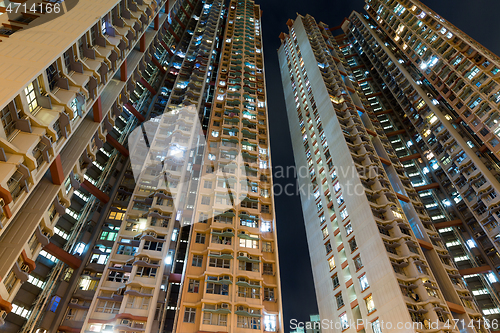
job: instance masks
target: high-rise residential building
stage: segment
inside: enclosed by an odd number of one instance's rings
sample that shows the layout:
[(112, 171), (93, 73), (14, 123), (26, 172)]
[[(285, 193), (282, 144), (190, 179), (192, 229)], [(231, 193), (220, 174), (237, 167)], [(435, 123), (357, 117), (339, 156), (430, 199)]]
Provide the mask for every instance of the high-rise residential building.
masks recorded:
[[(153, 112), (154, 101), (161, 103), (163, 96), (157, 92), (163, 82), (170, 58), (188, 19), (193, 10), (188, 2), (146, 1), (99, 1), (99, 6), (82, 0), (69, 12), (41, 25), (36, 22), (46, 19), (43, 12), (32, 13), (19, 3), (4, 1), (6, 13), (0, 16), (3, 26), (1, 30), (2, 90), (0, 97), (2, 123), (0, 133), (1, 197), (0, 262), (0, 330), (7, 332), (77, 331), (81, 328), (83, 314), (88, 310), (93, 293), (118, 231), (125, 206), (115, 203), (121, 178), (126, 176), (129, 153), (125, 143), (129, 132)], [(66, 3), (46, 2), (43, 11), (60, 10)], [(82, 290), (80, 295), (72, 295), (77, 286)]]
[[(416, 323), (414, 327), (398, 327), (397, 332), (414, 332), (417, 328), (475, 332), (486, 332), (484, 321), (498, 319), (499, 301), (497, 234), (498, 174), (496, 119), (497, 74), (500, 61), (497, 57), (418, 1), (373, 1), (367, 1), (367, 15), (354, 12), (338, 26), (331, 28), (309, 16), (300, 16), (287, 22), (290, 32), (279, 35), (283, 43), (278, 51), (296, 167), (309, 170), (309, 176), (299, 178), (299, 184), (311, 188), (310, 194), (301, 196), (318, 303), (321, 318), (336, 318), (343, 329), (371, 332), (392, 331), (383, 324)], [(466, 327), (445, 326), (454, 319), (464, 323)]]
[(204, 136), (201, 124), (206, 106), (212, 71), (215, 66), (224, 11), (223, 1), (207, 1), (196, 3), (193, 14), (197, 17), (187, 23), (185, 33), (172, 59), (172, 67), (178, 68), (178, 72), (169, 82), (170, 95), (163, 113), (138, 127), (130, 134), (128, 142), (131, 159), (131, 167), (134, 178), (123, 178), (121, 184), (124, 191), (118, 200), (126, 203), (126, 207), (122, 207), (123, 216), (119, 223), (117, 235), (88, 311), (83, 321), (83, 328), (90, 331), (127, 330), (141, 329), (147, 332), (172, 332), (178, 319), (177, 310), (181, 306), (179, 296), (190, 236), (190, 226), (192, 222), (198, 185), (200, 160), (204, 153)]
[(221, 39), (221, 54), (215, 87), (213, 106), (207, 133), (206, 153), (201, 173), (200, 189), (197, 200), (192, 233), (189, 243), (190, 249), (185, 271), (185, 282), (182, 288), (182, 302), (177, 327), (179, 332), (221, 331), (234, 332), (282, 331), (279, 270), (275, 219), (273, 207), (271, 165), (269, 143), (266, 95), (264, 76), (264, 61), (261, 26), (261, 9), (251, 1), (238, 1), (229, 2), (225, 31)]
[[(70, 3), (75, 7), (41, 26), (36, 24), (48, 10), (23, 14), (18, 2), (4, 1), (10, 15), (0, 15), (4, 27), (0, 29), (2, 69), (0, 104), (2, 123), (0, 134), (0, 332), (119, 332), (280, 331), (282, 326), (274, 211), (270, 190), (272, 186), (259, 7), (251, 1), (232, 1), (228, 7), (222, 0), (104, 0), (97, 5), (81, 0)], [(45, 6), (65, 6), (56, 1)], [(205, 235), (202, 248), (198, 234)], [(204, 190), (210, 181), (214, 190)], [(197, 280), (195, 293), (191, 280)]]

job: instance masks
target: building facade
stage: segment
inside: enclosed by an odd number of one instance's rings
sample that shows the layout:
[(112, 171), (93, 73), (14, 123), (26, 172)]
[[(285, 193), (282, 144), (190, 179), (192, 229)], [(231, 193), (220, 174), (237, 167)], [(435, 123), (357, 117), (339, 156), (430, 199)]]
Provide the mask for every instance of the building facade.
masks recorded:
[[(26, 13), (13, 17), (2, 33), (2, 72), (14, 71), (25, 74), (2, 78), (1, 184), (2, 188), (1, 271), (2, 283), (0, 287), (2, 332), (57, 331), (68, 308), (69, 318), (76, 327), (64, 327), (60, 330), (75, 331), (82, 320), (73, 313), (87, 311), (92, 297), (90, 292), (75, 298), (70, 296), (80, 283), (86, 291), (99, 279), (119, 226), (116, 222), (122, 215), (119, 205), (108, 220), (108, 214), (119, 189), (120, 179), (126, 176), (129, 152), (125, 142), (130, 131), (151, 114), (150, 104), (161, 99), (157, 91), (163, 81), (171, 54), (170, 46), (174, 49), (188, 15), (192, 10), (188, 4), (162, 1), (145, 2), (101, 1), (97, 7), (82, 1), (71, 11), (41, 26), (30, 27), (26, 19), (44, 19)], [(37, 54), (37, 62), (30, 61), (29, 56)], [(93, 270), (82, 270), (87, 266), (93, 266)]]
[(272, 194), (272, 181), (263, 51), (260, 7), (252, 1), (239, 1), (229, 2), (225, 31), (221, 39), (221, 54), (215, 86), (212, 111), (207, 132), (207, 151), (201, 171), (200, 191), (197, 199), (189, 254), (182, 291), (182, 304), (177, 327), (179, 332), (219, 331), (236, 332), (274, 332), (282, 329), (279, 272), (274, 204)]
[[(413, 332), (418, 328), (426, 330), (485, 332), (485, 320), (498, 319), (498, 256), (495, 245), (497, 168), (495, 122), (486, 120), (495, 114), (493, 101), (480, 94), (494, 94), (497, 58), (418, 1), (367, 1), (368, 16), (354, 12), (341, 25), (331, 28), (307, 16), (288, 21), (289, 33), (280, 35), (283, 46), (278, 50), (296, 167), (310, 169), (309, 177), (299, 179), (299, 184), (311, 188), (309, 195), (301, 197), (319, 308), (321, 317), (338, 322), (341, 330), (376, 332), (392, 331), (384, 324), (409, 323), (411, 327), (398, 328), (398, 332)], [(471, 113), (483, 109), (473, 127), (466, 109)], [(453, 319), (463, 321), (466, 327), (445, 324)], [(468, 100), (473, 95), (476, 104)]]
[[(249, 64), (239, 73), (252, 83), (241, 84), (242, 100), (232, 97), (227, 103), (238, 103), (242, 114), (248, 113), (250, 122), (256, 123), (257, 111), (264, 130), (250, 142), (255, 151), (262, 149), (259, 177), (270, 172), (259, 8), (251, 2), (233, 2), (230, 9), (219, 0), (149, 1), (100, 1), (97, 7), (81, 0), (68, 12), (39, 27), (35, 23), (39, 15), (10, 15), (0, 34), (3, 73), (14, 71), (25, 74), (2, 79), (0, 149), (0, 203), (1, 207), (0, 250), (0, 323), (2, 332), (105, 332), (114, 330), (130, 332), (188, 332), (225, 330), (220, 323), (206, 322), (206, 313), (227, 317), (228, 330), (240, 322), (250, 331), (280, 331), (281, 311), (273, 205), (269, 195), (254, 192), (251, 200), (262, 200), (258, 207), (267, 205), (268, 210), (253, 216), (266, 219), (262, 238), (272, 243), (273, 252), (260, 251), (259, 266), (272, 265), (274, 274), (267, 278), (262, 268), (251, 277), (261, 284), (253, 289), (253, 303), (242, 299), (228, 299), (230, 314), (211, 309), (206, 303), (217, 303), (214, 297), (209, 301), (192, 299), (186, 307), (180, 299), (188, 285), (184, 280), (196, 236), (191, 237), (202, 201), (198, 200), (198, 191), (203, 182), (206, 159), (214, 163), (206, 142), (213, 110), (220, 106), (213, 101), (221, 73), (234, 75), (226, 60), (224, 72), (219, 71), (222, 53), (231, 44), (223, 40), (230, 11), (231, 27), (247, 20), (243, 27), (257, 31), (253, 41), (261, 51), (258, 57), (236, 38), (233, 52)], [(190, 308), (197, 308), (196, 325), (191, 325)], [(38, 54), (37, 62), (26, 67), (29, 54)], [(220, 218), (214, 210), (204, 221)], [(247, 202), (243, 199), (232, 206), (233, 211)], [(268, 300), (264, 296), (264, 289), (273, 289)], [(241, 275), (234, 273), (234, 287)], [(254, 134), (257, 128), (246, 125)], [(270, 179), (262, 188), (273, 185)], [(20, 4), (7, 2), (15, 8)], [(243, 180), (244, 171), (237, 175)]]

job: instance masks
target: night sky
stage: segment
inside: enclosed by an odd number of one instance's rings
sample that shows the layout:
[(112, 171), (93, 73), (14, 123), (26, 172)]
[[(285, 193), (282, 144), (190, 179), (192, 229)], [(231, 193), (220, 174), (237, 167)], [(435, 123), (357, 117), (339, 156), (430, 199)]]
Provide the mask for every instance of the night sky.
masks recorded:
[[(263, 9), (262, 28), (264, 43), (265, 66), (271, 141), (272, 162), (275, 176), (278, 168), (294, 165), (286, 112), (282, 89), (277, 51), (281, 43), (278, 36), (282, 32), (288, 32), (286, 22), (289, 18), (296, 19), (296, 13), (303, 15), (309, 14), (315, 17), (316, 21), (322, 21), (332, 27), (340, 24), (344, 18), (349, 16), (353, 9), (363, 13), (364, 0), (255, 0)], [(318, 313), (302, 213), (298, 196), (291, 197), (283, 195), (275, 197), (279, 256), (281, 272), (282, 300), (283, 304), (285, 332), (289, 332), (289, 323), (292, 318), (302, 321), (308, 320), (310, 314)], [(422, 0), (425, 4), (496, 54), (500, 54), (500, 27), (498, 23), (498, 14), (500, 10), (500, 2), (496, 0)], [(297, 184), (294, 178), (275, 178), (274, 183), (284, 186), (289, 183)]]

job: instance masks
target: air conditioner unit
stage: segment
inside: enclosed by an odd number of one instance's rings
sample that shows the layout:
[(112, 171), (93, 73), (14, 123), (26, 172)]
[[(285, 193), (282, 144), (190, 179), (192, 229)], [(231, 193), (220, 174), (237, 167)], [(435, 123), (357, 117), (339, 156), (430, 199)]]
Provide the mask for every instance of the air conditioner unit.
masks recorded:
[(222, 279), (225, 280), (231, 280), (230, 276), (223, 276)]
[(157, 236), (155, 232), (148, 232), (147, 234), (151, 236), (156, 238), (156, 236)]
[(7, 312), (2, 310), (1, 312), (0, 310), (0, 318), (5, 319), (7, 315)]
[(229, 309), (229, 304), (225, 303), (222, 303), (220, 306), (221, 309)]
[(140, 259), (141, 261), (145, 261), (145, 262), (149, 263), (149, 258), (147, 257), (141, 257)]
[(238, 256), (248, 257), (248, 254), (244, 252), (239, 252)]
[(245, 311), (245, 307), (243, 306), (238, 306), (237, 309), (237, 311)]
[(27, 264), (23, 264), (21, 267), (21, 270), (24, 272), (29, 272), (30, 268)]
[(91, 272), (88, 270), (84, 270), (82, 273), (82, 275), (91, 275)]
[(78, 303), (78, 299), (76, 298), (71, 298), (70, 303), (73, 304), (77, 304)]
[(125, 325), (127, 326), (131, 325), (131, 321), (127, 319), (122, 319), (121, 321), (121, 325)]

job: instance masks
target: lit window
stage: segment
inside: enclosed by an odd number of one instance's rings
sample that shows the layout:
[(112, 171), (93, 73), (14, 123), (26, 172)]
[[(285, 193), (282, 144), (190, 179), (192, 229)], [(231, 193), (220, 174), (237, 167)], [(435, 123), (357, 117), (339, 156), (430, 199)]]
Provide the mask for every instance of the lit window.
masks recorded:
[(24, 318), (28, 318), (30, 316), (31, 312), (23, 307), (15, 304), (12, 304), (12, 310), (11, 312), (16, 314)]
[(79, 255), (81, 255), (83, 252), (85, 248), (85, 244), (81, 242), (77, 244), (73, 253)]
[(486, 288), (482, 289), (474, 290), (472, 291), (473, 295), (477, 296), (478, 295), (484, 295), (488, 294), (488, 292)]
[(492, 283), (498, 282), (498, 281), (494, 273), (492, 272), (491, 272), (487, 274), (487, 277), (491, 284)]
[(169, 250), (167, 257), (165, 259), (165, 264), (168, 265), (172, 264), (173, 258), (173, 250), (171, 250), (170, 252)]
[(94, 332), (101, 332), (102, 328), (102, 324), (91, 324), (89, 328), (89, 331)]
[(69, 236), (67, 233), (56, 227), (54, 227), (54, 233), (62, 237), (63, 239), (67, 240)]
[(403, 219), (403, 215), (399, 212), (394, 210), (392, 211), (394, 215), (396, 218), (400, 218)]
[(29, 283), (34, 285), (42, 289), (44, 288), (45, 284), (45, 282), (40, 280), (39, 279), (34, 277), (31, 275), (29, 275), (28, 280)]
[(59, 260), (58, 259), (52, 255), (43, 250), (39, 253), (42, 256), (55, 263)]
[(468, 73), (467, 78), (470, 80), (472, 80), (479, 72), (480, 71), (478, 67), (474, 66), (472, 70)]
[(476, 245), (473, 239), (468, 239), (466, 242), (467, 246), (471, 249), (476, 247)]
[(375, 309), (374, 301), (373, 300), (372, 295), (371, 295), (365, 299), (365, 303), (367, 308), (368, 313), (373, 312)]
[(55, 313), (59, 304), (61, 300), (62, 299), (58, 296), (53, 296), (53, 297), (49, 305), (49, 307), (50, 311)]
[(379, 319), (375, 320), (375, 321), (371, 323), (372, 327), (373, 333), (382, 333), (381, 327)]
[(276, 332), (277, 330), (277, 324), (276, 315), (265, 315), (264, 318), (264, 331), (269, 332)]
[(493, 308), (489, 309), (484, 309), (482, 310), (484, 315), (487, 315), (500, 313), (500, 310), (497, 308)]
[(342, 326), (342, 330), (344, 330), (350, 327), (349, 326), (347, 315), (348, 314), (344, 313), (342, 314), (341, 314), (339, 318), (340, 318), (341, 326)]
[(342, 220), (346, 219), (349, 215), (348, 214), (347, 209), (343, 209), (340, 213)]
[(32, 112), (38, 107), (38, 102), (36, 97), (35, 86), (33, 82), (29, 84), (27, 88), (25, 88), (25, 92), (29, 108), (29, 111)]
[(331, 270), (335, 269), (336, 265), (335, 267), (335, 260), (333, 256), (329, 258), (328, 261), (330, 270)]
[(353, 231), (351, 223), (349, 221), (349, 223), (345, 225), (345, 227), (346, 235), (350, 235), (352, 232)]
[(369, 286), (369, 285), (366, 275), (363, 275), (363, 276), (359, 278), (359, 281), (361, 288), (362, 291), (366, 290)]
[(271, 232), (272, 228), (271, 227), (271, 221), (262, 221), (261, 224), (261, 232)]
[(171, 241), (177, 241), (177, 237), (179, 230), (176, 228), (175, 228), (172, 233)]

